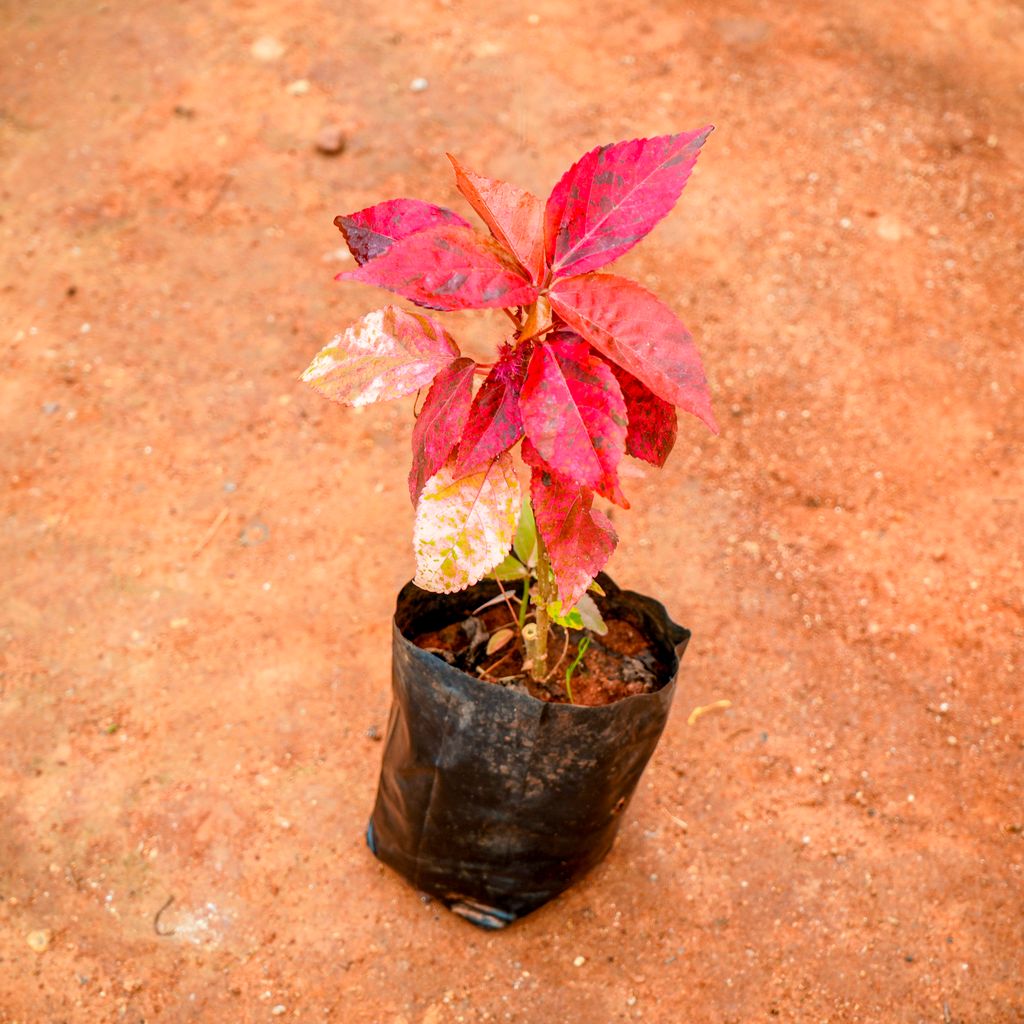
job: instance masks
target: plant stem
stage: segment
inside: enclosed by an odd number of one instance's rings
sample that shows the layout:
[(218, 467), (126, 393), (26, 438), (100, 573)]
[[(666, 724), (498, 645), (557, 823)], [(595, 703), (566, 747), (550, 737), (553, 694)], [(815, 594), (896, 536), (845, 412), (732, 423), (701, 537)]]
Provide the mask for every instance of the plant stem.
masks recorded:
[(535, 303), (527, 307), (525, 320), (517, 334), (517, 340), (520, 342), (548, 329), (551, 322), (551, 309), (550, 304), (545, 296), (539, 296)]
[(537, 631), (531, 675), (533, 679), (539, 682), (547, 677), (547, 653), (550, 624), (547, 605), (552, 601), (551, 588), (551, 566), (546, 547), (538, 531), (537, 540), (537, 561), (536, 570), (538, 586), (538, 596), (535, 608), (535, 619)]
[(529, 574), (523, 583), (523, 592), (520, 601), (518, 617), (518, 628), (521, 635), (525, 625), (528, 611), (530, 595), (530, 578)]

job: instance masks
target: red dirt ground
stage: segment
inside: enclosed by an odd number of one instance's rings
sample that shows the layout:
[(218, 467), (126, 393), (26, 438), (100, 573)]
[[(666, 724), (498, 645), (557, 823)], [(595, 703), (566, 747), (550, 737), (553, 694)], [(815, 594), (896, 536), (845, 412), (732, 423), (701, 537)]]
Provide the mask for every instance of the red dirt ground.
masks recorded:
[[(6, 0), (0, 68), (2, 601), (0, 605), (0, 1022), (457, 1024), (464, 1022), (1024, 1022), (1024, 571), (1024, 412), (1021, 405), (1024, 10), (1011, 0), (773, 4), (752, 2), (516, 5), (508, 0), (51, 3)], [(597, 143), (699, 126), (718, 124), (678, 210), (618, 266), (657, 291), (695, 329), (725, 429), (716, 439), (689, 421), (664, 472), (636, 465), (624, 482), (635, 508), (615, 515), (622, 543), (609, 569), (621, 584), (656, 594), (693, 633), (677, 709), (608, 861), (578, 888), (504, 934), (487, 935), (427, 903), (369, 856), (363, 841), (387, 710), (389, 618), (395, 593), (412, 571), (406, 468), (412, 402), (347, 413), (295, 381), (317, 348), (379, 297), (331, 278), (345, 263), (332, 217), (397, 194), (443, 201), (465, 212), (442, 153), (544, 193), (573, 158)], [(500, 320), (457, 316), (451, 329), (480, 347)], [(335, 124), (348, 136), (344, 154), (318, 154), (316, 134)], [(733, 704), (686, 724), (691, 709), (723, 698)]]

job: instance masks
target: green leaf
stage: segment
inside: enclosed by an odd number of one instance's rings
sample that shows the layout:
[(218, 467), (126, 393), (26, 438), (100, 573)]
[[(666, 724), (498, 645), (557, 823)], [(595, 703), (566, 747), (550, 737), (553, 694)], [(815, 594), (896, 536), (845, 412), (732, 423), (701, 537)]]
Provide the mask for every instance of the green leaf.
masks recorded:
[(552, 622), (565, 628), (580, 630), (585, 628), (583, 618), (577, 609), (573, 609), (565, 613), (562, 610), (562, 602), (557, 599), (548, 605), (548, 613)]
[(514, 555), (510, 554), (489, 574), (494, 578), (501, 581), (511, 581), (523, 579), (529, 576), (529, 571)]
[(523, 502), (513, 543), (513, 548), (517, 557), (524, 565), (532, 568), (536, 562), (537, 530), (532, 508), (528, 496)]

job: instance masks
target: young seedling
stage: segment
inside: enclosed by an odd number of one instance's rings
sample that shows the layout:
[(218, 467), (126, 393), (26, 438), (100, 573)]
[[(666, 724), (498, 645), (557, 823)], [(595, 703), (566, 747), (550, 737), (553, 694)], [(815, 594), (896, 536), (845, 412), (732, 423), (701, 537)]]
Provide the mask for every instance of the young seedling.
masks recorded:
[[(676, 406), (697, 417), (717, 433), (704, 371), (691, 335), (665, 303), (631, 280), (597, 271), (633, 247), (675, 205), (711, 128), (599, 147), (582, 156), (560, 179), (546, 202), (513, 184), (474, 174), (450, 156), (459, 190), (487, 226), (488, 238), (451, 210), (411, 198), (391, 200), (334, 220), (359, 266), (337, 277), (383, 287), (428, 310), (502, 309), (511, 323), (490, 364), (464, 357), (455, 341), (435, 318), (391, 305), (374, 311), (336, 337), (317, 355), (302, 378), (329, 399), (356, 407), (429, 389), (415, 423), (409, 489), (415, 509), (416, 584), (441, 594), (461, 590), (488, 576), (520, 585), (516, 625), (527, 641), (527, 662), (534, 680), (548, 678), (550, 626), (602, 631), (598, 609), (587, 593), (618, 542), (611, 522), (594, 504), (595, 495), (628, 509), (617, 472), (624, 454), (662, 467), (676, 440)], [(529, 475), (529, 501), (524, 502), (512, 452), (517, 444)], [(581, 655), (566, 675), (567, 687)]]

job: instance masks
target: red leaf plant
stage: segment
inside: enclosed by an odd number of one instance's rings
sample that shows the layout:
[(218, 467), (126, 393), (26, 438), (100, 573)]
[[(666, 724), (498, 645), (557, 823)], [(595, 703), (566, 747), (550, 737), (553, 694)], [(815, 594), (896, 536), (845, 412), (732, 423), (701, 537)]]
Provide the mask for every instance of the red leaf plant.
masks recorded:
[[(463, 356), (453, 338), (432, 317), (390, 305), (371, 313), (333, 339), (316, 357), (302, 378), (328, 399), (355, 406), (410, 394), (430, 386), (414, 427), (409, 491), (415, 508), (416, 584), (441, 594), (463, 589), (486, 577), (524, 581), (518, 618), (533, 678), (547, 676), (550, 623), (578, 627), (593, 624), (596, 610), (587, 593), (617, 544), (608, 516), (593, 506), (596, 495), (628, 509), (617, 473), (624, 453), (662, 467), (675, 443), (677, 406), (717, 430), (701, 360), (689, 331), (658, 298), (631, 280), (597, 271), (630, 249), (670, 211), (682, 192), (710, 129), (624, 142), (592, 149), (564, 173), (545, 203), (521, 187), (472, 173), (450, 156), (459, 190), (490, 231), (484, 236), (453, 211), (411, 198), (390, 200), (335, 220), (359, 266), (337, 277), (376, 285), (430, 310), (502, 308), (513, 324), (490, 365)], [(512, 451), (518, 443), (530, 480), (524, 501)]]

